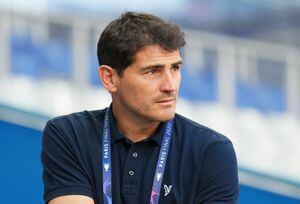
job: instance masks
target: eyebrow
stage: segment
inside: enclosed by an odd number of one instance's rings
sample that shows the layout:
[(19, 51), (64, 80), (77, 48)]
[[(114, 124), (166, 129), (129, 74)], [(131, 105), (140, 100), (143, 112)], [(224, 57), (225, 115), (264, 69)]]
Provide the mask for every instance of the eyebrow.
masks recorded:
[[(163, 64), (153, 64), (155, 65), (151, 65), (141, 68), (141, 72), (142, 72), (152, 69), (160, 69), (165, 67), (165, 65)], [(183, 64), (183, 62), (184, 61), (180, 60), (176, 62), (171, 64), (172, 68), (174, 66), (177, 66)]]

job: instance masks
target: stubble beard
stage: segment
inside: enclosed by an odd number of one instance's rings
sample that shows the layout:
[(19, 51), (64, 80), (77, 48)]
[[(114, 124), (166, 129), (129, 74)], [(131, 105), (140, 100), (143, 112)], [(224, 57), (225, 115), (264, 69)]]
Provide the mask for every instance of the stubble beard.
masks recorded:
[(162, 108), (159, 104), (154, 103), (153, 105), (153, 109), (150, 108), (152, 107), (146, 106), (144, 110), (146, 114), (144, 114), (144, 117), (148, 119), (149, 121), (154, 122), (165, 122), (172, 119), (175, 115), (176, 103), (176, 99), (174, 102), (175, 104), (174, 104), (169, 107)]

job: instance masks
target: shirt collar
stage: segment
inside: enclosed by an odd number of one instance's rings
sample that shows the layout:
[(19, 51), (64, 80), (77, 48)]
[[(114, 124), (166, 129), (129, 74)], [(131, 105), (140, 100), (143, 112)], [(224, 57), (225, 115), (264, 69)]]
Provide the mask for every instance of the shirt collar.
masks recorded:
[[(111, 143), (113, 144), (118, 141), (122, 139), (129, 141), (129, 139), (119, 131), (117, 127), (117, 123), (112, 110), (112, 103), (110, 106), (109, 117), (111, 133)], [(148, 138), (144, 140), (144, 142), (151, 141), (152, 141), (158, 145), (161, 146), (163, 138), (165, 126), (166, 124), (167, 123), (164, 122), (160, 123), (154, 134)]]
[(111, 103), (109, 110), (110, 108), (109, 113), (109, 118), (111, 134), (110, 133), (111, 138), (111, 142), (112, 144), (116, 142), (121, 139), (125, 139), (125, 136), (119, 132), (118, 128), (117, 127), (117, 123), (115, 118), (113, 114), (112, 108), (112, 104)]

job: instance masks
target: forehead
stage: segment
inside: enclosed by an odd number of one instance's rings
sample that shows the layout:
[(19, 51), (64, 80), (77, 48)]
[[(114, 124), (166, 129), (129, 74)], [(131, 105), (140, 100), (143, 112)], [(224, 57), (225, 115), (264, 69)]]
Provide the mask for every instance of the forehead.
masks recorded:
[(158, 45), (149, 45), (151, 46), (146, 46), (141, 49), (135, 54), (134, 61), (131, 65), (140, 66), (146, 66), (154, 64), (171, 64), (179, 61), (182, 60), (179, 50), (179, 49), (172, 51), (168, 51)]

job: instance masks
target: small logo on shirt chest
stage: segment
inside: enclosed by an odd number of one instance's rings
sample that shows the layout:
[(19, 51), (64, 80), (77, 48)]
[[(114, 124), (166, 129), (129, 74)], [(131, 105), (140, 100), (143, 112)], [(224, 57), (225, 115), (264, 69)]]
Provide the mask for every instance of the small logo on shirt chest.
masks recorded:
[(173, 185), (166, 186), (168, 185), (164, 185), (164, 189), (165, 193), (164, 196), (166, 196), (170, 193), (172, 186)]

